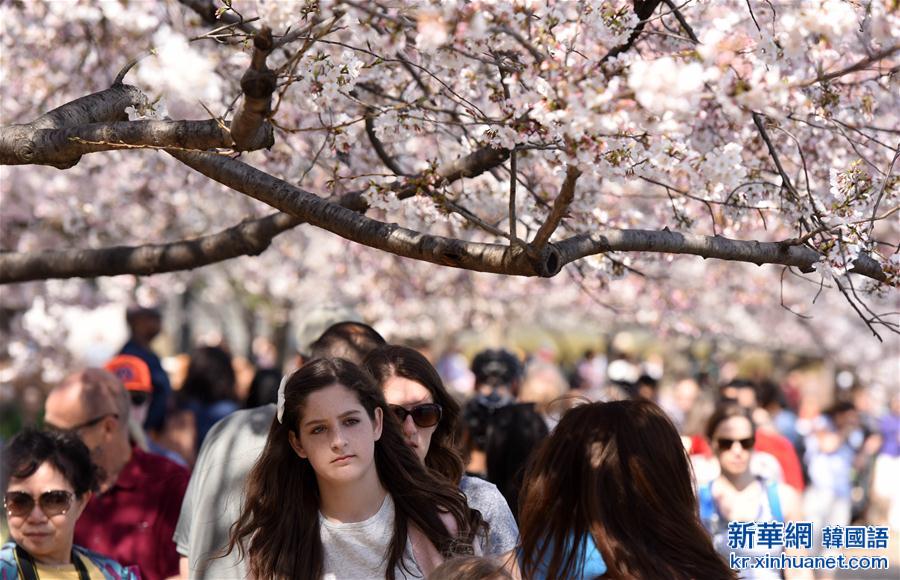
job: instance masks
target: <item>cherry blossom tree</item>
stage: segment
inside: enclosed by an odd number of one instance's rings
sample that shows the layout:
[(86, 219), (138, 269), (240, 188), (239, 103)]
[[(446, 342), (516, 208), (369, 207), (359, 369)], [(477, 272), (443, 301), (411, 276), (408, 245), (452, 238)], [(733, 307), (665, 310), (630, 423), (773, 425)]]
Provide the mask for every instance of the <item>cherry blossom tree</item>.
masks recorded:
[[(757, 287), (780, 316), (804, 320), (790, 300), (797, 287), (811, 287), (833, 305), (842, 300), (877, 337), (899, 330), (891, 308), (900, 276), (897, 221), (900, 88), (897, 81), (900, 17), (890, 2), (821, 0), (801, 3), (660, 1), (482, 2), (231, 1), (191, 0), (130, 4), (112, 0), (80, 3), (7, 3), (0, 7), (3, 26), (0, 156), (3, 202), (0, 265), (4, 309), (33, 314), (10, 324), (41, 329), (57, 304), (90, 304), (124, 298), (136, 289), (133, 279), (102, 277), (135, 274), (145, 291), (201, 288), (213, 297), (235, 296), (235, 289), (268, 297), (279, 317), (297, 303), (298, 287), (322, 293), (322, 275), (342, 274), (331, 293), (368, 304), (373, 316), (418, 321), (445, 309), (462, 311), (452, 324), (461, 328), (474, 317), (534, 313), (536, 288), (553, 295), (542, 307), (570, 305), (658, 325), (663, 308), (691, 310), (710, 275), (671, 259), (675, 254), (726, 261), (713, 269), (720, 281), (739, 276), (745, 289)], [(696, 313), (695, 328), (739, 332), (736, 325)], [(545, 282), (471, 275), (471, 271), (527, 278), (552, 278)], [(717, 290), (725, 303), (740, 295), (723, 282)], [(765, 275), (750, 274), (739, 262), (765, 266)], [(39, 296), (50, 312), (34, 311)], [(460, 305), (461, 287), (471, 299)]]

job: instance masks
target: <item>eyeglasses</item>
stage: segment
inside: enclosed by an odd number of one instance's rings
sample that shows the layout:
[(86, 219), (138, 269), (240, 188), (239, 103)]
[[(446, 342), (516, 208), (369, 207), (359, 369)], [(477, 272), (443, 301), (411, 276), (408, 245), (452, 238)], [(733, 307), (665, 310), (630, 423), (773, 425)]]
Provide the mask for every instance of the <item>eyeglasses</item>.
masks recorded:
[(75, 433), (79, 431), (96, 425), (108, 417), (113, 417), (118, 420), (119, 416), (118, 413), (106, 413), (93, 419), (69, 428), (64, 428), (45, 422), (45, 427), (58, 431), (66, 431)]
[[(64, 514), (71, 508), (74, 497), (74, 493), (64, 490), (53, 490), (42, 493), (38, 498), (37, 503), (44, 514), (48, 517)], [(5, 494), (4, 505), (9, 517), (27, 517), (35, 507), (35, 500), (30, 494), (19, 491), (10, 491)]]
[(439, 422), (442, 416), (442, 407), (434, 403), (428, 403), (415, 406), (410, 410), (398, 405), (389, 405), (402, 424), (405, 421), (406, 417), (411, 415), (414, 423), (419, 427), (425, 428), (434, 426)]
[(749, 438), (741, 439), (719, 438), (717, 440), (718, 447), (720, 451), (730, 450), (736, 442), (745, 450), (750, 450), (755, 444), (755, 440), (754, 436)]

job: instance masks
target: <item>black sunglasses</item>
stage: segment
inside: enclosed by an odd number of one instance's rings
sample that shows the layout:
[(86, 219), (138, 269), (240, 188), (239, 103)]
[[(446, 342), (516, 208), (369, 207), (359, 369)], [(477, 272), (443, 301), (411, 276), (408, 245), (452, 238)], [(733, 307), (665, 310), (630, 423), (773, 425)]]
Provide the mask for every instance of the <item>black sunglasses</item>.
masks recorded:
[(405, 421), (406, 417), (411, 415), (414, 423), (419, 427), (425, 428), (434, 426), (439, 422), (442, 416), (442, 407), (435, 403), (426, 403), (414, 407), (410, 410), (398, 405), (389, 405), (402, 424)]
[(718, 449), (722, 451), (729, 450), (733, 447), (734, 443), (739, 443), (744, 450), (749, 450), (755, 445), (755, 440), (754, 436), (749, 438), (741, 439), (717, 438)]
[(75, 433), (81, 430), (95, 426), (108, 417), (113, 417), (118, 420), (119, 418), (118, 413), (106, 413), (93, 419), (69, 428), (63, 428), (48, 422), (45, 422), (45, 427), (57, 431), (63, 431)]
[[(50, 490), (39, 495), (37, 502), (40, 508), (47, 517), (51, 517), (62, 514), (66, 514), (71, 507), (74, 499), (74, 493), (63, 490)], [(4, 505), (9, 517), (27, 517), (35, 507), (35, 500), (29, 493), (18, 491), (10, 491), (5, 494)]]

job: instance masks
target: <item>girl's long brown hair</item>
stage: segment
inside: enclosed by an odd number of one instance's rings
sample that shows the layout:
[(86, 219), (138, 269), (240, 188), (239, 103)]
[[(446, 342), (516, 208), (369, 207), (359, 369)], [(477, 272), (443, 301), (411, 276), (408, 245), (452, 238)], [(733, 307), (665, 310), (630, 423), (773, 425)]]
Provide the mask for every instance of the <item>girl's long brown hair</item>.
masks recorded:
[(538, 451), (527, 470), (520, 500), (521, 561), (524, 578), (542, 577), (558, 579), (577, 577), (581, 565), (577, 548), (591, 534), (607, 566), (607, 578), (639, 578), (706, 579), (735, 578), (735, 574), (719, 556), (700, 521), (688, 457), (675, 427), (656, 404), (642, 400), (587, 404), (570, 410)]
[(427, 359), (417, 351), (409, 347), (393, 345), (385, 345), (370, 352), (363, 363), (364, 367), (374, 376), (378, 384), (383, 388), (386, 381), (395, 375), (420, 383), (430, 392), (434, 401), (442, 407), (442, 417), (431, 437), (430, 447), (425, 459), (426, 466), (445, 477), (455, 485), (458, 485), (464, 472), (463, 460), (457, 448), (455, 439), (460, 413), (460, 406), (447, 391), (438, 373)]
[[(472, 553), (472, 541), (482, 522), (478, 512), (469, 509), (461, 492), (444, 479), (431, 476), (404, 441), (399, 422), (388, 409), (382, 393), (369, 375), (351, 362), (341, 359), (316, 359), (291, 375), (286, 385), (283, 422), (273, 421), (263, 453), (251, 471), (245, 489), (245, 505), (237, 522), (233, 525), (226, 554), (236, 549), (248, 560), (249, 576), (259, 579), (320, 579), (324, 573), (324, 552), (319, 529), (319, 490), (314, 470), (308, 460), (299, 458), (289, 444), (288, 432), (297, 433), (306, 399), (312, 393), (338, 383), (355, 392), (370, 418), (374, 418), (376, 408), (382, 409), (383, 425), (381, 437), (375, 444), (375, 464), (380, 481), (395, 503), (395, 515), (393, 536), (386, 555), (388, 579), (393, 580), (398, 565), (408, 572), (403, 556), (407, 542), (409, 525), (417, 526), (439, 551), (446, 556)], [(452, 535), (440, 518), (440, 512), (449, 513), (458, 524), (457, 535)]]

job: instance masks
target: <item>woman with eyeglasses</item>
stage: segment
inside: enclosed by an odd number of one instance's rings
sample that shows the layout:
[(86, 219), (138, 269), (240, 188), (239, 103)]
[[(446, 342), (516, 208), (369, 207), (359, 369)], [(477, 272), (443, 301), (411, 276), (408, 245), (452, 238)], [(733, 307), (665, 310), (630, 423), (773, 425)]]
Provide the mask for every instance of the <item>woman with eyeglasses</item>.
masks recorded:
[(75, 524), (96, 487), (96, 471), (87, 448), (74, 433), (26, 430), (11, 440), (4, 451), (5, 496), (4, 505), (12, 540), (0, 548), (0, 578), (30, 580), (137, 580), (137, 573), (113, 560), (75, 545), (73, 540)]
[(405, 441), (428, 468), (458, 486), (466, 496), (469, 506), (479, 511), (488, 526), (488, 533), (481, 538), (481, 548), (486, 556), (506, 554), (514, 548), (518, 539), (518, 529), (509, 505), (495, 485), (482, 479), (464, 475), (464, 465), (454, 440), (460, 418), (460, 406), (447, 391), (437, 371), (422, 354), (410, 347), (386, 345), (373, 350), (365, 359), (364, 366), (377, 380), (391, 409), (402, 424)]
[[(770, 555), (778, 557), (784, 550), (779, 546), (766, 547), (757, 541), (741, 546), (735, 542), (733, 547), (728, 544), (728, 522), (754, 522), (758, 528), (761, 522), (797, 522), (802, 520), (800, 499), (796, 491), (789, 486), (757, 476), (750, 469), (755, 441), (756, 427), (749, 410), (734, 403), (719, 406), (710, 418), (705, 431), (720, 467), (720, 476), (698, 489), (701, 519), (712, 536), (717, 552), (728, 558), (732, 552), (737, 556), (751, 556), (750, 562), (755, 562), (755, 557)], [(782, 578), (782, 570), (754, 569), (743, 570), (740, 578)], [(809, 573), (799, 571), (794, 577), (803, 577)], [(785, 550), (789, 554), (799, 553), (794, 550)]]

